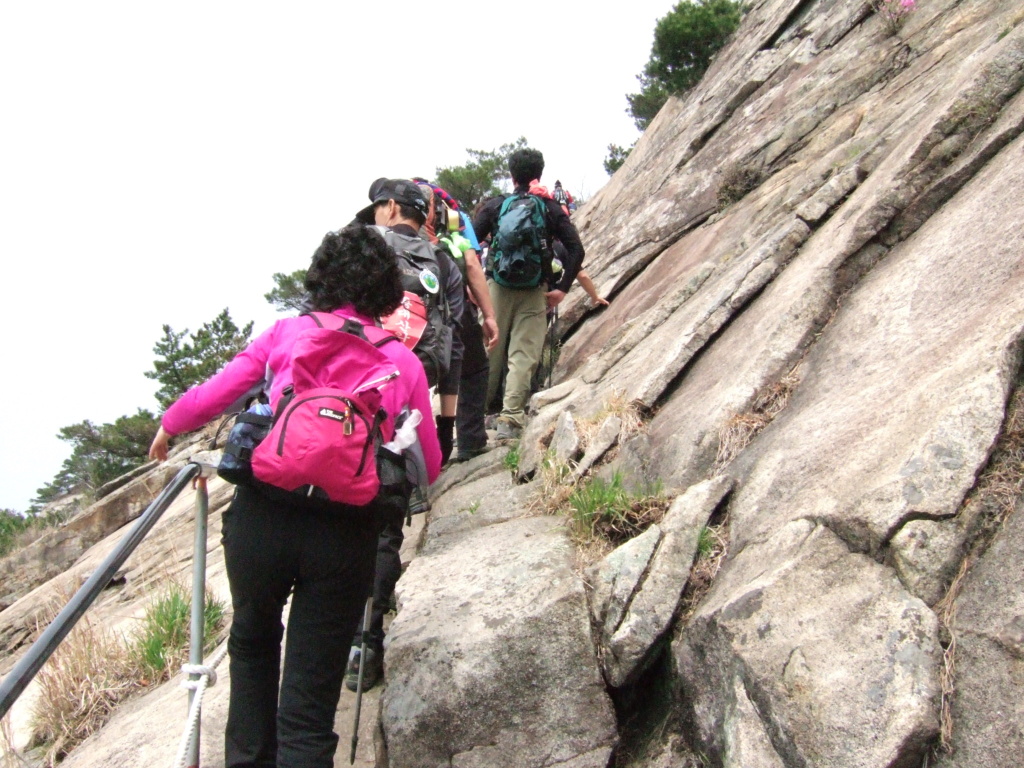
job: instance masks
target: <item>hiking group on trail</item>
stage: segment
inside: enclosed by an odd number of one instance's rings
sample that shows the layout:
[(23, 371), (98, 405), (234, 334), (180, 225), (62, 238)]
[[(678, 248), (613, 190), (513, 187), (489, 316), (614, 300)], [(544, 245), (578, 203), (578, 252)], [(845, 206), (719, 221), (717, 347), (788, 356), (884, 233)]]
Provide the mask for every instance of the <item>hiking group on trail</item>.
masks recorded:
[[(585, 251), (569, 215), (576, 203), (557, 181), (553, 195), (539, 184), (545, 163), (541, 152), (527, 148), (511, 153), (508, 163), (514, 191), (483, 202), (472, 218), (447, 191), (423, 179), (378, 179), (369, 188), (369, 204), (346, 227), (326, 235), (314, 253), (304, 284), (307, 294), (302, 315), (280, 320), (260, 335), (214, 377), (188, 391), (164, 413), (149, 456), (165, 461), (171, 437), (195, 430), (223, 413), (238, 413), (224, 450), (219, 474), (238, 485), (223, 518), (222, 540), (234, 614), (228, 641), (231, 685), (225, 740), (226, 767), (333, 766), (338, 737), (332, 729), (343, 684), (360, 692), (374, 686), (383, 676), (384, 621), (401, 568), (399, 550), (410, 515), (429, 508), (427, 489), (449, 460), (467, 461), (488, 450), (487, 404), (498, 401), (495, 445), (518, 439), (552, 314), (577, 278), (594, 301), (605, 304), (581, 269)], [(283, 610), (290, 595), (291, 603), (282, 666)], [(440, 412), (434, 417), (430, 389), (436, 389)]]

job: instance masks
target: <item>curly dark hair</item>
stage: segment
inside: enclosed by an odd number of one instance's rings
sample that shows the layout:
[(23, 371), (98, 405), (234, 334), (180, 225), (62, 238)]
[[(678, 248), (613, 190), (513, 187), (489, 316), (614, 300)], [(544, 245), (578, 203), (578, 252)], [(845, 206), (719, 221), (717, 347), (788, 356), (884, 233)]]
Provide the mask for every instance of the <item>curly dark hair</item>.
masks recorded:
[(528, 184), (532, 181), (540, 179), (545, 166), (543, 155), (538, 149), (524, 148), (514, 151), (509, 157), (508, 162), (509, 172), (516, 187)]
[(388, 315), (398, 308), (403, 298), (401, 275), (395, 253), (377, 229), (359, 224), (351, 224), (340, 230), (326, 234), (313, 256), (304, 282), (313, 310), (330, 312), (345, 304), (352, 304), (358, 312), (377, 318)]

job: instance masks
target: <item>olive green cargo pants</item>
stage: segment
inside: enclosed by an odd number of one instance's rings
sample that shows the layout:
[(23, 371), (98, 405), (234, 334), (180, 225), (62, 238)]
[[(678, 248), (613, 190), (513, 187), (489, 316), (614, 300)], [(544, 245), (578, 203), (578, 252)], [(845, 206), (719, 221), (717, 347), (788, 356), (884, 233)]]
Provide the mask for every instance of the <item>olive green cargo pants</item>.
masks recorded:
[(502, 287), (489, 278), (488, 287), (498, 326), (498, 342), (489, 355), (488, 403), (493, 400), (499, 388), (507, 354), (507, 372), (501, 416), (510, 420), (520, 427), (524, 425), (526, 404), (530, 395), (531, 379), (541, 357), (547, 329), (547, 311), (546, 288), (544, 284), (534, 289), (519, 290)]

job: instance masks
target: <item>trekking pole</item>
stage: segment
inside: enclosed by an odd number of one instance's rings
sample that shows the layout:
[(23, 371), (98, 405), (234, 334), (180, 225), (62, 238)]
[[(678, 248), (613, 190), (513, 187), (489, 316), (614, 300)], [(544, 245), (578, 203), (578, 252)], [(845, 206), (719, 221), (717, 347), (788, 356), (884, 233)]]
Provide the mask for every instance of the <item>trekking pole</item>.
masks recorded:
[(549, 348), (548, 353), (547, 388), (550, 389), (552, 385), (553, 375), (553, 370), (555, 363), (555, 347), (556, 327), (558, 319), (558, 307), (555, 305), (548, 329), (548, 340)]
[(367, 651), (367, 642), (371, 617), (373, 599), (372, 592), (365, 603), (362, 628), (360, 658), (357, 682), (356, 700), (350, 758), (350, 764), (354, 764), (358, 740), (358, 732), (361, 708), (361, 701), (363, 689), (363, 679), (364, 667)]

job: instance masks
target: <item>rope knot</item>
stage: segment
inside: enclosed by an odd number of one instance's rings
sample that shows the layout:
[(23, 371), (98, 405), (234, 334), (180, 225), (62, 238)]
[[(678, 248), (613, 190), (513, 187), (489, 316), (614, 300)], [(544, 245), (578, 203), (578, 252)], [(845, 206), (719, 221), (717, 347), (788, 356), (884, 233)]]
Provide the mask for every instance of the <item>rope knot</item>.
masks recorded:
[[(211, 687), (217, 684), (217, 673), (213, 666), (193, 664), (184, 664), (182, 667), (182, 673), (186, 675), (196, 675), (208, 678), (207, 687)], [(192, 690), (196, 690), (201, 680), (187, 680), (182, 683), (183, 687)]]

